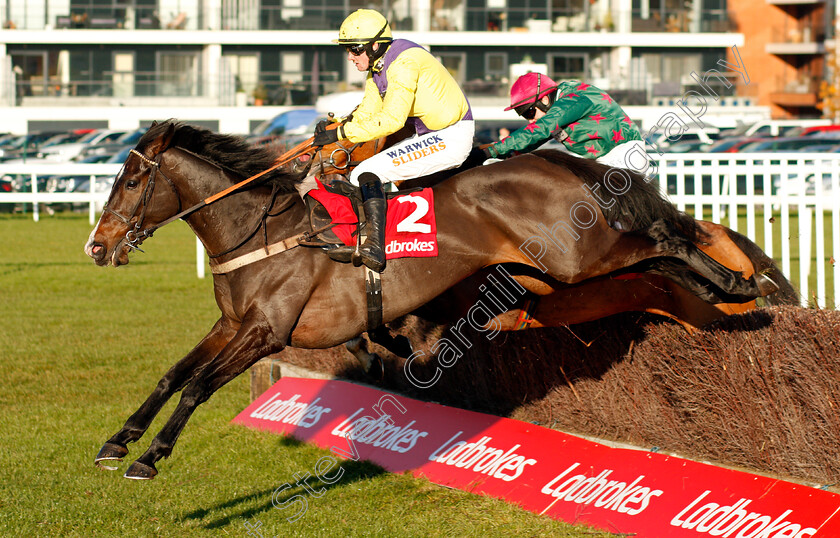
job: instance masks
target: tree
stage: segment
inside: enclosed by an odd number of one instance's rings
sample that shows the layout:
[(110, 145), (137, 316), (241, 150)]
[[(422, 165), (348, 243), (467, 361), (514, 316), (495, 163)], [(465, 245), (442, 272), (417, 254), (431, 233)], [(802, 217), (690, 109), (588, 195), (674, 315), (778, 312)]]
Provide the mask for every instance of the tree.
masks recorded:
[(826, 60), (826, 78), (820, 84), (819, 92), (818, 96), (820, 101), (816, 107), (822, 111), (824, 117), (831, 119), (833, 123), (840, 124), (840, 41), (837, 40), (840, 35), (840, 18), (835, 18), (834, 22), (835, 32), (835, 41), (837, 44), (834, 51), (829, 53)]

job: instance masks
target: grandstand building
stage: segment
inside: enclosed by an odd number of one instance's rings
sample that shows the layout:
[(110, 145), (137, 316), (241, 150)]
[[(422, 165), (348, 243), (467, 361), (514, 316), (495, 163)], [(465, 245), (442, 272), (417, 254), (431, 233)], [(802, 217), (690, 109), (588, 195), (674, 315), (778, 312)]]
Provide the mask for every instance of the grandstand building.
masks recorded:
[[(706, 97), (705, 120), (720, 127), (775, 116), (816, 115), (816, 85), (823, 74), (825, 50), (833, 46), (832, 6), (823, 0), (666, 0), (324, 0), (0, 0), (3, 28), (0, 32), (0, 106), (6, 122), (0, 130), (25, 131), (50, 125), (130, 128), (151, 120), (175, 117), (227, 132), (244, 132), (288, 106), (314, 105), (316, 97), (357, 88), (363, 77), (346, 61), (343, 49), (331, 43), (344, 16), (361, 7), (377, 8), (390, 19), (395, 35), (426, 45), (452, 71), (474, 105), (477, 117), (504, 117), (501, 112), (512, 78), (528, 70), (539, 70), (556, 79), (580, 78), (609, 91), (644, 126), (695, 93)], [(696, 98), (686, 104), (697, 112), (702, 105)], [(733, 69), (741, 60), (746, 73)]]

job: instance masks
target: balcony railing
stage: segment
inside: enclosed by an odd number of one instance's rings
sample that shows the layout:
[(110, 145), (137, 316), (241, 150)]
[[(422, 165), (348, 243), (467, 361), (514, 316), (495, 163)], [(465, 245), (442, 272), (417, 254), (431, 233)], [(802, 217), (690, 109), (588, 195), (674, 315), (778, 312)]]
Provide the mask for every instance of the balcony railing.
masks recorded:
[(824, 41), (826, 37), (824, 25), (815, 21), (801, 20), (794, 25), (790, 25), (784, 28), (773, 28), (771, 34), (771, 43), (795, 44), (806, 43), (816, 43)]
[(719, 33), (736, 31), (735, 24), (724, 10), (703, 10), (700, 14), (699, 25), (693, 24), (693, 13), (688, 10), (677, 10), (664, 14), (658, 11), (651, 11), (647, 18), (642, 18), (641, 13), (634, 9), (631, 28), (633, 32), (690, 32), (694, 31)]
[(807, 75), (802, 75), (795, 78), (776, 77), (775, 81), (776, 83), (777, 93), (796, 94), (818, 94), (822, 77)]
[[(328, 6), (312, 6), (288, 7), (270, 6), (230, 8), (228, 2), (215, 11), (206, 11), (200, 3), (185, 11), (171, 11), (167, 8), (158, 8), (156, 0), (139, 0), (119, 7), (98, 5), (94, 0), (87, 4), (74, 2), (71, 10), (65, 2), (59, 11), (46, 0), (37, 13), (27, 0), (9, 0), (5, 16), (5, 26), (10, 29), (42, 30), (47, 29), (141, 29), (234, 30), (323, 30), (336, 31), (352, 9)], [(414, 10), (410, 13), (390, 16), (391, 28), (396, 31), (414, 31), (428, 29), (432, 31), (529, 32), (612, 32), (624, 29), (641, 32), (726, 32), (734, 30), (724, 10), (702, 10), (697, 21), (693, 21), (694, 14), (689, 10), (653, 11), (644, 18), (638, 10), (631, 12), (604, 8), (601, 0), (576, 10), (551, 8), (537, 10), (509, 5), (499, 9), (458, 6), (448, 9)]]
[[(288, 81), (290, 73), (260, 72), (259, 81), (246, 86), (248, 91), (237, 94), (233, 79), (177, 78), (174, 73), (156, 73), (146, 72), (122, 73), (104, 72), (105, 78), (63, 81), (52, 79), (45, 85), (42, 81), (24, 80), (15, 82), (16, 98), (6, 106), (38, 107), (61, 106), (231, 106), (254, 105), (281, 106), (311, 106), (319, 96), (347, 90), (339, 72), (322, 72), (318, 74), (317, 92), (313, 91), (312, 73), (296, 73), (294, 82)], [(473, 78), (462, 83), (461, 87), (474, 105), (489, 100), (496, 106), (508, 100), (510, 85), (509, 81), (486, 78)], [(637, 89), (619, 89), (628, 81), (611, 79), (601, 86), (618, 102), (625, 106), (649, 104), (650, 89), (630, 84)], [(590, 78), (579, 73), (553, 73), (557, 80)], [(724, 89), (720, 94), (729, 94)]]
[(116, 100), (121, 105), (145, 106), (168, 102), (186, 106), (231, 106), (239, 104), (284, 105), (312, 105), (317, 96), (336, 92), (341, 89), (340, 73), (331, 71), (320, 71), (313, 90), (312, 72), (296, 73), (261, 72), (259, 81), (255, 81), (241, 99), (236, 96), (236, 88), (233, 77), (211, 79), (179, 72), (103, 72), (103, 78), (62, 81), (57, 77), (51, 77), (46, 83), (39, 77), (15, 81), (15, 106), (47, 106), (98, 105), (113, 104)]

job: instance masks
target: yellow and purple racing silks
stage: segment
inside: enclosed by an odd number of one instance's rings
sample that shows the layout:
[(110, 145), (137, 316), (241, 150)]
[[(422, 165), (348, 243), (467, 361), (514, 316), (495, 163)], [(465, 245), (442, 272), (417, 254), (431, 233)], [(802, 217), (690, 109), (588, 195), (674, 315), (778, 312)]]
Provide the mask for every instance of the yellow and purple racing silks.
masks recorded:
[(391, 134), (402, 128), (408, 121), (413, 123), (417, 133), (421, 135), (448, 127), (461, 120), (473, 120), (468, 101), (452, 75), (426, 49), (408, 40), (398, 39), (391, 43), (386, 53), (369, 72), (366, 82), (365, 94), (358, 108), (354, 111), (352, 120), (343, 126), (343, 133), (352, 143), (361, 143)]

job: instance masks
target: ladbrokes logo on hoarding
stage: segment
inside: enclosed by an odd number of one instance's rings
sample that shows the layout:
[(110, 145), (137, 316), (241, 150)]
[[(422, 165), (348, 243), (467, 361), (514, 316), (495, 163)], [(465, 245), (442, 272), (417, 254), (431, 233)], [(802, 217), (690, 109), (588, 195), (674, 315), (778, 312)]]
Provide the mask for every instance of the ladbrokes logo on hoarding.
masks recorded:
[(526, 457), (517, 453), (521, 445), (517, 444), (507, 450), (489, 445), (493, 438), (489, 436), (483, 436), (476, 442), (455, 441), (464, 431), (460, 431), (431, 454), (428, 459), (431, 461), (494, 477), (506, 481), (511, 481), (519, 477), (527, 466), (537, 463), (536, 459)]
[[(640, 450), (613, 448), (531, 424), (418, 401), (343, 382), (284, 378), (238, 416), (236, 421), (257, 428), (295, 435), (333, 450), (340, 446), (353, 460), (368, 459), (393, 472), (409, 471), (439, 484), (501, 498), (543, 515), (643, 538), (718, 538), (832, 538), (840, 536), (840, 495), (780, 480)], [(325, 483), (338, 476), (329, 469)], [(381, 409), (385, 400), (393, 403), (386, 412)]]
[(684, 529), (693, 530), (700, 534), (707, 533), (712, 536), (721, 536), (725, 538), (804, 538), (813, 536), (818, 530), (786, 519), (794, 512), (788, 509), (778, 516), (767, 515), (746, 509), (754, 500), (743, 498), (731, 505), (723, 505), (712, 502), (699, 505), (712, 491), (706, 490), (671, 520), (670, 525)]
[(296, 402), (302, 395), (296, 394), (287, 400), (280, 399), (281, 394), (278, 392), (248, 415), (252, 418), (295, 425), (305, 428), (309, 428), (313, 426), (320, 420), (322, 415), (331, 411), (331, 409), (316, 405), (322, 398), (317, 398), (310, 403), (302, 402)]
[(394, 423), (389, 414), (383, 414), (376, 418), (366, 416), (354, 418), (366, 409), (360, 408), (329, 432), (333, 435), (346, 438), (348, 433), (352, 433), (352, 441), (400, 453), (404, 453), (412, 449), (419, 439), (427, 436), (428, 432), (411, 428), (415, 423), (414, 419), (402, 426)]
[(642, 484), (643, 475), (638, 476), (631, 482), (614, 479), (610, 479), (615, 470), (605, 469), (596, 476), (590, 478), (583, 474), (577, 474), (562, 482), (560, 481), (581, 464), (576, 462), (562, 472), (540, 489), (543, 494), (551, 496), (563, 501), (592, 506), (606, 510), (611, 510), (630, 515), (637, 515), (648, 507), (652, 498), (662, 495), (663, 491), (659, 489), (653, 489)]

